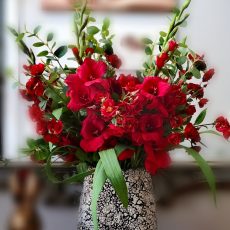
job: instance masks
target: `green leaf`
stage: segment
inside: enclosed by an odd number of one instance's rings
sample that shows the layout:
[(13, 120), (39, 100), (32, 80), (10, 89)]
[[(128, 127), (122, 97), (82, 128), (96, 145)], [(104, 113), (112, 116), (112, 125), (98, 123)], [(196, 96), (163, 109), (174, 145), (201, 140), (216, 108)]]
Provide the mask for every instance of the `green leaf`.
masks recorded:
[(198, 152), (191, 148), (185, 147), (184, 147), (190, 156), (191, 155), (193, 157), (201, 169), (208, 183), (210, 188), (213, 195), (213, 198), (216, 205), (216, 183), (214, 174), (211, 168)]
[(53, 33), (49, 33), (47, 36), (47, 42), (49, 42), (53, 39), (54, 35)]
[(94, 227), (95, 230), (96, 230), (100, 229), (98, 228), (97, 211), (97, 202), (99, 198), (101, 192), (106, 181), (107, 177), (101, 161), (100, 159), (97, 164), (93, 179), (93, 184), (92, 197), (92, 201), (91, 205), (92, 215)]
[(62, 46), (58, 48), (54, 53), (55, 56), (59, 58), (63, 57), (67, 52), (68, 51), (68, 47), (66, 46)]
[(119, 164), (116, 153), (114, 149), (109, 149), (99, 152), (99, 153), (102, 163), (104, 169), (106, 174), (110, 181), (120, 200), (125, 208), (129, 207), (128, 206), (128, 192), (126, 183)]
[(57, 108), (59, 109), (55, 109), (52, 113), (54, 117), (58, 120), (59, 120), (62, 114), (63, 110), (63, 108)]
[(36, 34), (41, 30), (41, 26), (37, 26), (34, 30), (33, 33)]
[(18, 36), (18, 32), (13, 28), (12, 27), (8, 27), (9, 31), (15, 36), (17, 37)]
[(191, 71), (191, 72), (195, 78), (199, 79), (201, 76), (200, 72), (197, 68), (193, 67)]
[(160, 35), (163, 37), (166, 37), (167, 35), (167, 33), (163, 31), (160, 31)]
[(119, 144), (114, 147), (114, 148), (117, 155), (118, 157), (120, 154), (120, 153), (127, 149), (132, 149), (134, 148), (127, 145)]
[(51, 158), (52, 160), (52, 156), (51, 153), (47, 160), (45, 167), (45, 171), (47, 175), (48, 179), (54, 183), (73, 183), (80, 182), (87, 176), (91, 175), (94, 171), (93, 169), (82, 173), (77, 174), (63, 180), (58, 179), (55, 175), (52, 169), (52, 165)]
[(45, 51), (40, 52), (37, 56), (39, 57), (46, 56), (48, 55), (48, 51), (45, 50)]
[(208, 109), (204, 109), (198, 116), (195, 121), (195, 125), (197, 125), (201, 124), (204, 120), (206, 116), (207, 110)]
[(152, 44), (153, 42), (151, 39), (147, 38), (143, 38), (142, 41), (144, 44), (149, 45), (147, 44)]
[(95, 35), (96, 34), (100, 31), (96, 26), (91, 26), (87, 28), (87, 33), (91, 35)]
[(177, 58), (176, 60), (179, 65), (183, 65), (186, 61), (188, 59), (184, 56)]
[(105, 18), (103, 21), (102, 31), (103, 29), (103, 31), (108, 30), (110, 25), (110, 21), (109, 18)]
[(150, 47), (147, 46), (145, 49), (145, 53), (148, 55), (152, 55), (152, 51)]
[(33, 46), (36, 47), (41, 47), (45, 45), (43, 42), (36, 42), (38, 43), (34, 43)]
[(17, 37), (16, 42), (19, 42), (23, 39), (25, 34), (24, 33), (20, 33)]

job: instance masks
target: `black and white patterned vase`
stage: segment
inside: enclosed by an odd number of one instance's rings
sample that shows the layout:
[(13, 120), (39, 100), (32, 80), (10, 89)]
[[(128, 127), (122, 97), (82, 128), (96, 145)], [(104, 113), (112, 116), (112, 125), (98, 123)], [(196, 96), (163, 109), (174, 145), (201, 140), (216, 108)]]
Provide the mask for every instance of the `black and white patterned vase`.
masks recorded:
[[(129, 195), (129, 204), (128, 209), (124, 209), (116, 194), (112, 186), (108, 180), (106, 182), (101, 193), (98, 203), (97, 214), (98, 214), (99, 228), (101, 230), (157, 230), (156, 207), (153, 190), (152, 180), (150, 175), (143, 169), (139, 169), (135, 170), (129, 170), (124, 172), (125, 178), (127, 184)], [(80, 206), (78, 216), (78, 221), (77, 230), (93, 230), (93, 225), (91, 211), (91, 200), (92, 186), (93, 180), (92, 176), (88, 176), (84, 182), (83, 189), (80, 202)]]

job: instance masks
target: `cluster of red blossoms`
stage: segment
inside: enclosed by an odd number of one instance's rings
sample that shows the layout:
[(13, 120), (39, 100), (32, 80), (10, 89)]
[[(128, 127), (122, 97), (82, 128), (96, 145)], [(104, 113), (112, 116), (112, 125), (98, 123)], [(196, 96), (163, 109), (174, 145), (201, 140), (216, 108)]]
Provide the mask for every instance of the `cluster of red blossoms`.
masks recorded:
[[(132, 158), (138, 149), (142, 148), (145, 153), (144, 160), (144, 164), (147, 171), (153, 174), (160, 168), (168, 167), (170, 160), (168, 152), (185, 140), (189, 141), (194, 149), (198, 151), (200, 147), (198, 145), (201, 139), (199, 132), (200, 127), (191, 123), (191, 119), (196, 111), (194, 100), (198, 100), (198, 104), (201, 109), (208, 101), (204, 96), (204, 89), (214, 74), (213, 68), (204, 72), (201, 84), (197, 84), (186, 81), (179, 80), (173, 83), (166, 77), (150, 76), (140, 79), (134, 76), (121, 74), (118, 76), (110, 76), (109, 68), (120, 68), (121, 62), (117, 55), (113, 54), (109, 55), (105, 53), (105, 59), (95, 60), (91, 57), (95, 49), (89, 48), (85, 50), (86, 58), (81, 63), (74, 74), (69, 74), (65, 80), (68, 89), (66, 95), (69, 99), (67, 108), (74, 113), (82, 111), (86, 112), (81, 124), (79, 133), (75, 135), (79, 137), (76, 143), (72, 142), (65, 132), (65, 123), (52, 117), (46, 115), (52, 113), (49, 103), (50, 98), (46, 98), (44, 81), (42, 81), (42, 77), (45, 67), (43, 64), (24, 66), (26, 73), (30, 78), (26, 84), (25, 89), (21, 90), (21, 94), (28, 100), (33, 102), (29, 109), (29, 113), (33, 121), (35, 121), (37, 133), (42, 136), (46, 142), (50, 142), (57, 146), (77, 145), (87, 153), (94, 153), (106, 149), (115, 147), (118, 143), (128, 146), (117, 158), (122, 161)], [(156, 57), (156, 67), (159, 71), (169, 61), (169, 56), (178, 48), (178, 44), (172, 39), (168, 44), (168, 49)], [(230, 124), (225, 118), (221, 117), (216, 120), (216, 129), (224, 134), (227, 139), (230, 135)], [(44, 110), (40, 108), (40, 98), (47, 99), (47, 104)], [(203, 57), (190, 55), (189, 58), (194, 63), (198, 60), (202, 60)], [(77, 48), (73, 48), (73, 53), (75, 57), (79, 57), (79, 53)], [(179, 77), (186, 73), (182, 70), (180, 70)], [(191, 76), (186, 77), (190, 80)]]

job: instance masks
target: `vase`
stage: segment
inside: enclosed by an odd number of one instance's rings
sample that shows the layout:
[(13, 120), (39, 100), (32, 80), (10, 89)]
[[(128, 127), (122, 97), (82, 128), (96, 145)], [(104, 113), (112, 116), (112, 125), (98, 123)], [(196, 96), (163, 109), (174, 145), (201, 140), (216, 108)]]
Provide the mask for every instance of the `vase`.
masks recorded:
[[(118, 198), (110, 182), (107, 180), (103, 188), (98, 201), (97, 211), (99, 226), (99, 230), (148, 230), (157, 230), (156, 205), (154, 197), (153, 187), (152, 180), (151, 176), (143, 169), (138, 169), (136, 170), (128, 170), (123, 172), (128, 189), (129, 204), (127, 209), (124, 208)], [(80, 201), (80, 205), (78, 213), (78, 217), (77, 230), (94, 230), (93, 225), (91, 211), (91, 196), (92, 192), (93, 176), (87, 176), (84, 181), (82, 193)]]

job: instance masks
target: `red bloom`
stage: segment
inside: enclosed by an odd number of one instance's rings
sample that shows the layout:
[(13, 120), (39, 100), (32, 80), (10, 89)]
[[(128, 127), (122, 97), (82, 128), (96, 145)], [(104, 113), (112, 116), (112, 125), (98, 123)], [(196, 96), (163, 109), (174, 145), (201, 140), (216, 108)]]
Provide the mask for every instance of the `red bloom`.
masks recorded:
[(174, 51), (178, 46), (177, 42), (174, 40), (170, 40), (168, 44), (169, 48), (168, 47), (169, 51)]
[(118, 110), (118, 106), (115, 106), (115, 101), (112, 99), (105, 99), (105, 100), (102, 104), (101, 108), (101, 112), (102, 116), (103, 116), (107, 118), (111, 118), (115, 115), (117, 110)]
[(183, 120), (181, 116), (174, 116), (170, 118), (170, 124), (172, 128), (176, 128), (180, 127), (183, 123)]
[(186, 109), (185, 111), (187, 115), (192, 116), (196, 111), (196, 109), (194, 105), (189, 105)]
[(47, 128), (47, 124), (46, 121), (42, 120), (41, 120), (37, 122), (36, 127), (36, 132), (40, 135), (42, 135), (47, 134), (48, 130)]
[(204, 92), (202, 87), (200, 85), (192, 83), (189, 83), (187, 86), (188, 91), (189, 91), (193, 98), (202, 98), (204, 96)]
[(30, 78), (26, 84), (27, 93), (30, 95), (35, 95), (39, 97), (43, 95), (44, 91), (44, 86), (42, 82), (42, 81), (37, 78), (31, 77), (33, 78)]
[(199, 142), (200, 140), (200, 136), (197, 129), (190, 123), (189, 122), (185, 128), (184, 133), (186, 139), (191, 139), (192, 142)]
[(170, 89), (170, 85), (162, 79), (159, 77), (145, 77), (144, 81), (141, 86), (142, 91), (143, 91), (151, 95), (162, 97), (166, 95), (169, 91)]
[(210, 70), (206, 71), (203, 77), (203, 82), (206, 82), (210, 80), (210, 78), (211, 80), (214, 74), (215, 74), (215, 70), (213, 69), (208, 69)]
[(82, 125), (81, 134), (83, 138), (80, 143), (81, 148), (85, 151), (88, 152), (94, 152), (98, 150), (104, 145), (105, 141), (112, 137), (119, 137), (123, 135), (123, 131), (122, 129), (111, 124), (109, 127), (106, 127), (106, 123), (92, 111), (90, 110), (89, 109), (88, 114), (88, 115), (85, 120), (84, 120)]
[(90, 54), (90, 55), (94, 53), (94, 49), (90, 47), (88, 47), (88, 49), (87, 47), (85, 51), (86, 55)]
[(135, 132), (132, 133), (132, 138), (133, 142), (139, 145), (143, 144), (145, 142), (149, 142), (150, 141), (158, 143), (160, 146), (162, 143), (163, 127), (162, 129), (163, 122), (162, 117), (158, 114), (145, 114), (140, 118), (139, 125), (139, 130)]
[(87, 86), (89, 86), (95, 83), (101, 83), (102, 81), (102, 77), (105, 75), (107, 68), (106, 64), (102, 61), (96, 61), (90, 58), (86, 58), (83, 63), (77, 70), (77, 75), (78, 75), (80, 80)]
[(73, 47), (72, 50), (73, 53), (75, 57), (78, 57), (79, 55), (79, 51), (77, 47)]
[(135, 152), (133, 149), (127, 149), (123, 150), (120, 154), (119, 153), (118, 160), (122, 161), (132, 158), (132, 157)]
[(48, 129), (51, 134), (53, 134), (57, 135), (61, 133), (63, 129), (63, 124), (61, 120), (57, 120), (53, 118), (53, 119), (48, 122)]
[(83, 108), (86, 108), (92, 104), (94, 97), (94, 96), (92, 93), (92, 89), (86, 86), (81, 82), (76, 74), (70, 74), (66, 79), (66, 81), (65, 81), (69, 88), (68, 87), (67, 96), (71, 97), (70, 98), (70, 101), (68, 105), (68, 108), (73, 111), (77, 111)]
[(215, 122), (215, 126), (217, 131), (222, 132), (226, 131), (226, 130), (230, 129), (230, 125), (227, 119), (222, 116), (221, 116), (217, 118)]
[(127, 75), (127, 76), (123, 74), (122, 73), (119, 77), (118, 82), (120, 83), (121, 87), (125, 89), (126, 91), (131, 92), (137, 90), (137, 84), (139, 84), (140, 83), (138, 79), (138, 78), (135, 77), (131, 75)]
[(70, 163), (76, 161), (77, 158), (76, 155), (77, 154), (71, 153), (63, 155), (61, 157), (65, 162)]
[(112, 55), (106, 55), (106, 58), (108, 62), (112, 65), (112, 67), (119, 69), (121, 67), (122, 63), (118, 56), (114, 54), (110, 54)]
[(83, 138), (80, 143), (81, 148), (85, 150), (83, 151), (90, 152), (96, 152), (104, 143), (103, 131), (104, 131), (106, 126), (104, 121), (100, 118), (93, 112), (92, 111), (88, 111), (88, 115), (82, 124), (81, 134)]
[(45, 65), (40, 63), (41, 64), (37, 64), (29, 66), (29, 70), (31, 75), (33, 76), (37, 76), (41, 75), (44, 71), (45, 69)]
[(149, 144), (145, 144), (144, 147), (146, 154), (145, 163), (145, 167), (146, 171), (150, 173), (150, 174), (154, 174), (156, 173), (158, 169), (163, 168), (167, 168), (170, 164), (171, 162), (170, 157), (168, 153), (163, 151), (158, 151), (154, 150), (154, 149), (151, 143), (147, 143)]
[(157, 56), (156, 59), (156, 65), (158, 69), (161, 69), (165, 64), (169, 57), (167, 53), (165, 52), (161, 53), (163, 54)]
[(181, 134), (179, 133), (173, 133), (169, 135), (168, 138), (168, 143), (177, 146), (175, 145), (179, 145), (182, 139), (181, 138)]
[(28, 111), (29, 111), (30, 118), (34, 121), (37, 121), (42, 119), (44, 114), (44, 113), (40, 108), (38, 105), (34, 104), (31, 106), (30, 106)]
[(207, 104), (208, 100), (208, 99), (203, 98), (201, 99), (200, 99), (199, 103), (199, 107), (202, 108)]
[(53, 144), (58, 144), (59, 142), (59, 137), (57, 135), (51, 134), (46, 134), (43, 136), (45, 141), (47, 142), (51, 142)]

